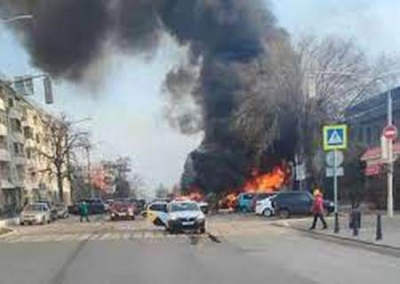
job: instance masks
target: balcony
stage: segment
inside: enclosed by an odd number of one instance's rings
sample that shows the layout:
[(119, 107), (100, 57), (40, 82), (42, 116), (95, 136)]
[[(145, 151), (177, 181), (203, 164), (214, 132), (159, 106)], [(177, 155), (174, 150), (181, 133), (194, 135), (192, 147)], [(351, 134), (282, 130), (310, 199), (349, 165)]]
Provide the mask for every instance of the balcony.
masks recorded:
[(16, 142), (24, 144), (25, 140), (24, 136), (22, 132), (13, 132), (12, 137), (13, 138), (13, 142)]
[(22, 166), (26, 164), (26, 160), (25, 156), (15, 156), (14, 159), (15, 164), (18, 166), (18, 165)]
[(10, 154), (7, 149), (0, 149), (0, 162), (9, 162), (11, 161), (11, 157)]
[(0, 111), (5, 111), (6, 109), (6, 107), (3, 99), (1, 97), (0, 100)]
[(11, 189), (15, 187), (15, 185), (10, 178), (2, 177), (0, 177), (0, 185), (2, 189)]
[(13, 107), (9, 109), (9, 116), (11, 119), (15, 119), (22, 120), (23, 116), (23, 113), (21, 109), (16, 107)]
[(25, 146), (28, 148), (35, 148), (36, 146), (36, 142), (33, 140), (35, 139), (29, 138), (25, 140)]
[(5, 125), (1, 123), (0, 124), (0, 136), (7, 136), (8, 132), (6, 125)]

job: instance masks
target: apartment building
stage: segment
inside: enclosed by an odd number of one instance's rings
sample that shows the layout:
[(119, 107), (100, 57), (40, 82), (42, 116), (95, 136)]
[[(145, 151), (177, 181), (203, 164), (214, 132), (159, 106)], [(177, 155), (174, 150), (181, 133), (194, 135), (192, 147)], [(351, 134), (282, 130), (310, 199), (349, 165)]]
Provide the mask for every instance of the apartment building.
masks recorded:
[[(9, 86), (0, 82), (0, 196), (0, 212), (5, 212), (19, 209), (23, 204), (27, 202), (46, 199), (49, 200), (57, 200), (57, 182), (55, 177), (48, 169), (52, 167), (48, 159), (38, 153), (51, 153), (52, 150), (49, 141), (49, 135), (46, 128), (46, 122), (50, 116), (34, 102), (19, 94)], [(64, 182), (64, 200), (69, 203), (70, 197), (70, 185), (66, 179)]]

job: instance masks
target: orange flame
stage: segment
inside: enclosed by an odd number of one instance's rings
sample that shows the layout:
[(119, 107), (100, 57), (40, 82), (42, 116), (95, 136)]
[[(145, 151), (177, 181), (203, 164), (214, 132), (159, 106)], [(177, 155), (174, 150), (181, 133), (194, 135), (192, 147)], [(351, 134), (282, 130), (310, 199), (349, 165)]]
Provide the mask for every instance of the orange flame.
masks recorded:
[(269, 192), (275, 191), (281, 188), (285, 181), (287, 176), (287, 170), (286, 172), (282, 166), (276, 166), (270, 173), (259, 174), (259, 170), (253, 170), (252, 178), (247, 181), (244, 186), (244, 192), (252, 192), (256, 193)]
[(205, 200), (205, 197), (201, 190), (197, 188), (192, 188), (194, 189), (190, 189), (189, 192), (186, 193), (182, 195), (175, 195), (174, 199), (179, 200), (189, 200), (199, 202)]

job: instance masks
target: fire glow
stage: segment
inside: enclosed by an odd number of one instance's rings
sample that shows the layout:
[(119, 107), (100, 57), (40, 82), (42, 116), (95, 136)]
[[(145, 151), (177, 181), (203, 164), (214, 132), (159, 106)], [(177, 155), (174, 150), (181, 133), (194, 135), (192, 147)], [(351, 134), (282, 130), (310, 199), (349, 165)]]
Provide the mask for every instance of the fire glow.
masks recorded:
[(253, 170), (252, 175), (245, 183), (243, 187), (239, 190), (233, 191), (229, 191), (220, 202), (220, 206), (232, 210), (237, 206), (238, 197), (241, 192), (252, 193), (266, 193), (270, 192), (279, 191), (285, 183), (290, 175), (284, 166), (275, 166), (271, 172), (264, 173), (260, 173), (258, 169)]
[(243, 188), (243, 192), (254, 193), (259, 193), (270, 192), (278, 190), (282, 187), (286, 179), (286, 172), (283, 167), (277, 166), (271, 172), (260, 174), (258, 170), (254, 170), (251, 179), (247, 180)]

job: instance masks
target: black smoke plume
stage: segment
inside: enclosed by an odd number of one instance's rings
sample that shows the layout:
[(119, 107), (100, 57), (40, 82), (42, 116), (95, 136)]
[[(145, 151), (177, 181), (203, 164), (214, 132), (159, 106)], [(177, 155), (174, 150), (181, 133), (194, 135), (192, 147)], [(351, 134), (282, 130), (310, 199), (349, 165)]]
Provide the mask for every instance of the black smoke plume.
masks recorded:
[[(189, 155), (181, 185), (186, 189), (196, 185), (207, 191), (219, 191), (240, 186), (255, 164), (252, 151), (244, 146), (240, 134), (231, 131), (232, 114), (241, 102), (241, 94), (248, 88), (242, 79), (247, 66), (262, 56), (268, 56), (268, 42), (276, 38), (285, 38), (285, 32), (276, 25), (274, 17), (267, 7), (264, 1), (258, 0), (0, 0), (1, 16), (6, 17), (21, 14), (31, 14), (35, 17), (32, 22), (23, 22), (12, 25), (22, 36), (25, 45), (31, 56), (33, 64), (53, 76), (79, 82), (95, 60), (101, 55), (105, 42), (110, 42), (122, 52), (134, 54), (150, 53), (157, 48), (163, 48), (159, 45), (162, 34), (169, 34), (178, 44), (188, 49), (188, 64), (176, 68), (169, 73), (165, 84), (173, 101), (179, 104), (182, 85), (197, 107), (199, 116), (187, 112), (174, 117), (180, 130), (192, 133), (200, 129), (204, 131), (204, 139), (199, 148)], [(191, 88), (186, 87), (189, 79), (191, 83)]]

